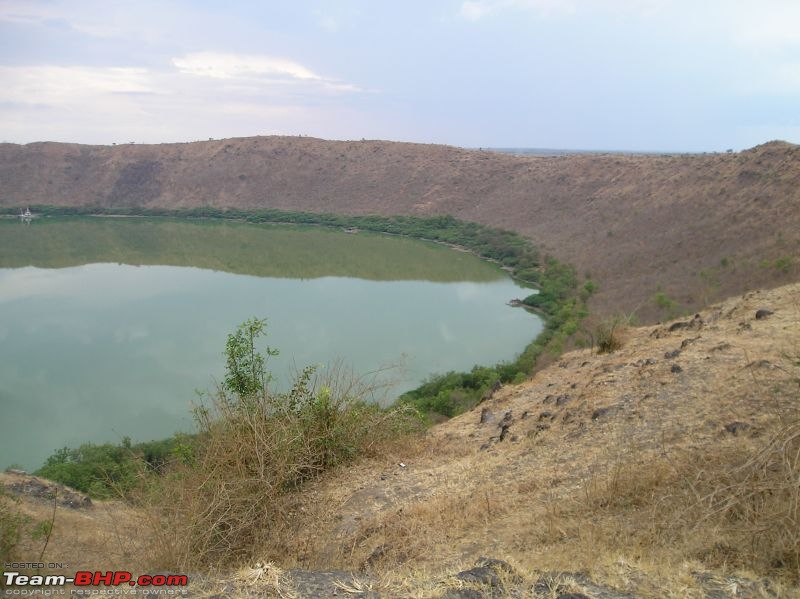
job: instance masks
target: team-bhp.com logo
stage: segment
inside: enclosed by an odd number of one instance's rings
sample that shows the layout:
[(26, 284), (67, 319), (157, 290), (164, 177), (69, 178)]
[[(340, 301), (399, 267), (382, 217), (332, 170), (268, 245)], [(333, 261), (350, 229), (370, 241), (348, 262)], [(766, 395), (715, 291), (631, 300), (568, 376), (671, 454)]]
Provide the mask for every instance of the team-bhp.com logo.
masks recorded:
[(5, 587), (32, 587), (36, 588), (65, 586), (70, 583), (76, 587), (118, 587), (123, 586), (153, 588), (184, 587), (188, 585), (188, 575), (160, 574), (144, 574), (134, 578), (131, 572), (125, 571), (92, 572), (88, 571), (78, 571), (71, 578), (64, 575), (30, 575), (17, 572), (3, 572)]

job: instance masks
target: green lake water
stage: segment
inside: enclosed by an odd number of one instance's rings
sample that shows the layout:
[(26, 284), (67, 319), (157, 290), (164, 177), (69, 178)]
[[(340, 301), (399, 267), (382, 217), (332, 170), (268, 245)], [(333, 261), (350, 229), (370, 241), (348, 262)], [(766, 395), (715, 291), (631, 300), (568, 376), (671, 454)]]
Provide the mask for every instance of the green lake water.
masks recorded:
[(383, 376), (396, 382), (388, 398), (414, 387), (431, 374), (513, 359), (541, 330), (541, 320), (525, 311), (509, 307), (507, 301), (529, 294), (498, 268), (464, 252), (405, 238), (297, 227), (160, 219), (38, 219), (28, 225), (11, 219), (0, 220), (0, 467), (16, 464), (32, 470), (57, 448), (89, 442), (119, 442), (126, 435), (137, 441), (167, 437), (177, 430), (192, 431), (190, 409), (198, 390), (210, 389), (223, 376), (225, 336), (251, 316), (268, 319), (266, 344), (281, 351), (268, 365), (280, 387), (302, 366), (343, 360), (359, 375), (392, 366)]

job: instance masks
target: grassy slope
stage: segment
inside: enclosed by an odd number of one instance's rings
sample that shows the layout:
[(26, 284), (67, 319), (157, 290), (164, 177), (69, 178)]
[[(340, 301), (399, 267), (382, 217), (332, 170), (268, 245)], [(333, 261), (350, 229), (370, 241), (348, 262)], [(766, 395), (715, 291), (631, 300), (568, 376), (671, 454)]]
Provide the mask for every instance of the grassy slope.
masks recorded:
[[(379, 567), (443, 571), (488, 555), (507, 558), (527, 571), (588, 570), (597, 578), (650, 597), (688, 597), (700, 587), (689, 571), (708, 569), (718, 576), (747, 571), (766, 576), (779, 570), (797, 579), (800, 547), (795, 520), (786, 519), (798, 497), (796, 483), (790, 483), (788, 495), (764, 491), (766, 484), (755, 472), (775, 472), (779, 458), (763, 471), (753, 465), (770, 436), (800, 423), (797, 401), (800, 375), (800, 286), (794, 285), (729, 300), (703, 313), (703, 326), (672, 331), (666, 325), (628, 330), (624, 349), (612, 354), (594, 355), (588, 349), (570, 353), (522, 386), (507, 387), (476, 409), (432, 429), (423, 446), (328, 478), (302, 501), (311, 514), (304, 518), (295, 538), (296, 562), (309, 566), (325, 564), (358, 569), (381, 547)], [(780, 507), (768, 503), (758, 522), (751, 512), (762, 500), (761, 492), (782, 497)], [(511, 413), (510, 435), (502, 443), (496, 440), (503, 417)], [(766, 320), (755, 320), (755, 310), (766, 307), (776, 312)], [(747, 425), (737, 435), (726, 431), (725, 426), (738, 421)], [(734, 491), (749, 496), (742, 505), (733, 501)], [(740, 516), (724, 516), (727, 501)], [(791, 451), (788, 455), (796, 474), (800, 467)], [(737, 490), (740, 473), (748, 473), (742, 488)], [(494, 419), (480, 423), (484, 408)], [(787, 447), (797, 448), (799, 429)], [(664, 354), (684, 347), (676, 358)]]
[(716, 298), (798, 279), (800, 246), (800, 147), (775, 142), (736, 154), (668, 156), (584, 155), (561, 157), (520, 157), (441, 146), (370, 141), (336, 142), (308, 138), (258, 137), (193, 143), (105, 147), (47, 143), (0, 146), (0, 206), (22, 204), (183, 206), (204, 205), (272, 208), (353, 214), (445, 214), (518, 231), (601, 284), (591, 303), (596, 312), (607, 314), (637, 310), (642, 321), (651, 321), (667, 314), (651, 301), (659, 290), (679, 303), (682, 310), (691, 309)]

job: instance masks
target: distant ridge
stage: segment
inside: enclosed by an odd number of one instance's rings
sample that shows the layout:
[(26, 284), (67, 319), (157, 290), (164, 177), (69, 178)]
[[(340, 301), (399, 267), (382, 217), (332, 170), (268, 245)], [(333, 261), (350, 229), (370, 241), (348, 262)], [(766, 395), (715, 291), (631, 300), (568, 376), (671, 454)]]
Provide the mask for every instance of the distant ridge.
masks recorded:
[(260, 207), (351, 214), (444, 214), (518, 231), (560, 259), (570, 262), (600, 285), (592, 306), (600, 315), (634, 311), (643, 323), (666, 317), (669, 310), (692, 310), (706, 302), (757, 288), (782, 284), (800, 278), (800, 147), (776, 140), (739, 153), (705, 154), (655, 154), (583, 153), (553, 156), (519, 155), (438, 145), (374, 141), (329, 141), (312, 138), (269, 136), (170, 144), (99, 146), (45, 142), (24, 145), (0, 144), (0, 206), (24, 206), (31, 204), (174, 207), (204, 205), (246, 208)]
[(684, 152), (639, 151), (615, 150), (596, 150), (574, 149), (531, 148), (527, 147), (512, 148), (496, 147), (477, 148), (480, 151), (490, 151), (504, 154), (508, 154), (522, 156), (561, 156), (603, 154), (634, 155), (652, 155), (656, 156), (661, 155), (692, 154)]

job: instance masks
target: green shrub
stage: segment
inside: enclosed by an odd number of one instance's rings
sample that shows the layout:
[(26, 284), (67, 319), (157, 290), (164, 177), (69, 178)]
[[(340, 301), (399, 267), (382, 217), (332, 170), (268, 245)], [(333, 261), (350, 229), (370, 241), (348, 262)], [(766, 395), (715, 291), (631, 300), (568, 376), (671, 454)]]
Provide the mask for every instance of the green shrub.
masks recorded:
[(657, 292), (652, 297), (653, 302), (667, 319), (671, 319), (677, 317), (680, 313), (680, 305), (666, 294), (662, 292)]
[(144, 475), (161, 473), (173, 460), (186, 459), (186, 446), (192, 442), (191, 436), (181, 434), (177, 434), (170, 438), (162, 440), (133, 444), (126, 438), (118, 445), (108, 443), (99, 445), (87, 443), (73, 449), (64, 447), (48, 457), (44, 465), (35, 471), (36, 475), (64, 484), (98, 499), (126, 496), (139, 485)]
[(777, 270), (785, 274), (789, 272), (791, 268), (792, 264), (792, 259), (789, 255), (776, 259), (773, 266)]

